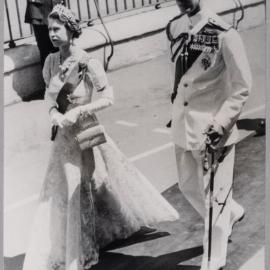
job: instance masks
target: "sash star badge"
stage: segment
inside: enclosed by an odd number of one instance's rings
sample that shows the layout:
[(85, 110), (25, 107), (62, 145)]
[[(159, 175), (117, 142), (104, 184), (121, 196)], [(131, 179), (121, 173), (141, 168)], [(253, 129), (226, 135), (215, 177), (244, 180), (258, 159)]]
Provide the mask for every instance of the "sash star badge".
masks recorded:
[(211, 65), (211, 59), (209, 55), (208, 54), (204, 54), (204, 55), (201, 60), (201, 64), (204, 70), (207, 70)]

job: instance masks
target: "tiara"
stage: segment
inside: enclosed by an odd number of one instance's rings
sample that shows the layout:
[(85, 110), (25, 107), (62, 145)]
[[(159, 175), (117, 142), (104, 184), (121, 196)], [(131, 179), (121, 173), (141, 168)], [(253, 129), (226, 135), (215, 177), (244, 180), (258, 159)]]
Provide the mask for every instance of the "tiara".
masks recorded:
[(74, 13), (69, 9), (63, 5), (62, 4), (59, 4), (55, 5), (51, 13), (57, 13), (61, 19), (62, 18), (63, 18), (69, 21), (76, 21), (76, 17)]

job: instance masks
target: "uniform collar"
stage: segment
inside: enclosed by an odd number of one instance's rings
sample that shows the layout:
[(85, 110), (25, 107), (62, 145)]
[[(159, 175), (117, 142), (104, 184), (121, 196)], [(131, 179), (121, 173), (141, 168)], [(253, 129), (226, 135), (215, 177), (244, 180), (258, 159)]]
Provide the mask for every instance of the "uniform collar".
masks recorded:
[(195, 34), (196, 33), (201, 30), (201, 29), (208, 21), (211, 16), (210, 17), (210, 13), (207, 9), (203, 8), (199, 11), (199, 12), (194, 15), (190, 17), (188, 17), (190, 22), (191, 28), (191, 32)]

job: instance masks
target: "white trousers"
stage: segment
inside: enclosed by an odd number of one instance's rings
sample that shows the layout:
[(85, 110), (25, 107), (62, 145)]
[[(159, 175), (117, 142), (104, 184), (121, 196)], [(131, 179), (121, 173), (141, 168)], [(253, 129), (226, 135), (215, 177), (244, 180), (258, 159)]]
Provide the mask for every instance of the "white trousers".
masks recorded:
[[(228, 235), (230, 223), (230, 219), (233, 209), (237, 203), (232, 198), (232, 190), (233, 172), (235, 152), (235, 146), (231, 146), (224, 160), (220, 163), (215, 175), (214, 182), (214, 194), (212, 230), (212, 243), (211, 256), (226, 261), (227, 246), (228, 240)], [(204, 245), (204, 256), (207, 256), (208, 252), (209, 206), (209, 190), (210, 170), (206, 174), (203, 170), (203, 154), (199, 151), (187, 151), (175, 145), (175, 149), (179, 180), (179, 186), (181, 191), (185, 197), (190, 203), (204, 219), (205, 229), (203, 245)], [(223, 202), (227, 202), (224, 207)]]

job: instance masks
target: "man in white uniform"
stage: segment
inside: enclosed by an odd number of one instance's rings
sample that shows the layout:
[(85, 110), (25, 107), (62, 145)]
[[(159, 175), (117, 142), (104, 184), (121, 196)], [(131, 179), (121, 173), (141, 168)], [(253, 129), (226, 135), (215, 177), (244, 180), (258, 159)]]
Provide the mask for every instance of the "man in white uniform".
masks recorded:
[[(214, 270), (221, 269), (226, 263), (227, 244), (233, 225), (244, 217), (244, 208), (232, 199), (232, 186), (235, 146), (238, 136), (236, 122), (249, 95), (251, 87), (251, 76), (248, 62), (240, 35), (217, 15), (201, 5), (200, 0), (175, 0), (182, 14), (169, 21), (166, 31), (170, 43), (171, 59), (175, 66), (175, 79), (174, 88), (171, 99), (173, 103), (172, 122), (172, 131), (175, 147), (179, 178), (179, 187), (186, 198), (197, 211), (205, 219), (204, 251), (201, 270)], [(214, 195), (211, 246), (211, 260), (208, 262), (208, 244), (209, 230), (208, 226), (209, 214), (209, 184), (210, 174), (206, 167), (205, 160), (205, 143), (207, 137), (212, 148), (223, 154), (223, 161), (220, 161), (214, 180)]]

